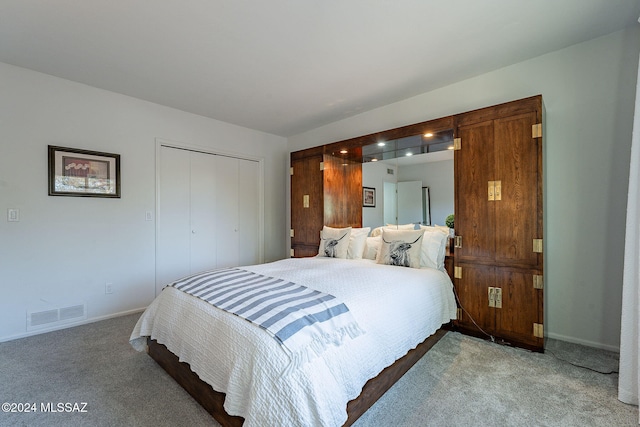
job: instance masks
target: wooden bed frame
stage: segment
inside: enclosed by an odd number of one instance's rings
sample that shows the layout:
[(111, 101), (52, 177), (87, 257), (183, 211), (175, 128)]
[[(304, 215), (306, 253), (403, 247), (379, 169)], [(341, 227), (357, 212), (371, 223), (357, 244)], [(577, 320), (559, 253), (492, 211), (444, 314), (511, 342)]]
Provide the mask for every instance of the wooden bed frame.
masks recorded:
[[(192, 371), (187, 363), (179, 361), (177, 357), (163, 345), (154, 340), (148, 338), (148, 354), (198, 402), (224, 427), (233, 427), (242, 426), (244, 418), (227, 414), (223, 407), (225, 394), (214, 390), (211, 386), (203, 381)], [(378, 376), (369, 380), (363, 387), (361, 394), (347, 404), (348, 418), (344, 426), (350, 426), (367, 410), (400, 378), (446, 334), (446, 329), (440, 329), (393, 364), (384, 369)]]

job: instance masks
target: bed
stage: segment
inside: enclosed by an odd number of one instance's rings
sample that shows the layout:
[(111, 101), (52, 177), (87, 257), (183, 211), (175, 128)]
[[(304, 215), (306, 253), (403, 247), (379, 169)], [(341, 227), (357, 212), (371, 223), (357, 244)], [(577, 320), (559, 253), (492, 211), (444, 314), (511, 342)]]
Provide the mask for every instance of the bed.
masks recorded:
[(130, 342), (138, 351), (146, 351), (210, 412), (222, 425), (267, 426), (303, 425), (338, 426), (351, 424), (362, 413), (443, 335), (442, 326), (455, 318), (456, 306), (450, 278), (441, 268), (408, 268), (379, 264), (375, 260), (314, 257), (283, 260), (265, 264), (241, 267), (243, 271), (288, 281), (332, 295), (344, 302), (363, 333), (358, 336), (347, 337), (338, 345), (328, 345), (318, 354), (292, 367), (292, 359), (274, 337), (255, 324), (172, 287), (166, 287), (141, 316), (131, 335)]

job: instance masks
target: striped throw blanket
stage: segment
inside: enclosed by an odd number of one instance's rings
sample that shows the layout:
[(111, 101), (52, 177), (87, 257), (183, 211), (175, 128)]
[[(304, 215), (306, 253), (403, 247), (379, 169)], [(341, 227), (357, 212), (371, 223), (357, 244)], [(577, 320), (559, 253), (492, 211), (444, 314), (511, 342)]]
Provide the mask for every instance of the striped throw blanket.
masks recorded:
[(202, 273), (179, 280), (169, 285), (255, 324), (264, 329), (277, 340), (292, 360), (291, 368), (295, 368), (321, 354), (331, 344), (339, 347), (346, 338), (354, 338), (364, 333), (360, 328), (345, 304), (332, 295), (315, 290), (281, 279), (266, 276), (238, 268), (226, 268)]

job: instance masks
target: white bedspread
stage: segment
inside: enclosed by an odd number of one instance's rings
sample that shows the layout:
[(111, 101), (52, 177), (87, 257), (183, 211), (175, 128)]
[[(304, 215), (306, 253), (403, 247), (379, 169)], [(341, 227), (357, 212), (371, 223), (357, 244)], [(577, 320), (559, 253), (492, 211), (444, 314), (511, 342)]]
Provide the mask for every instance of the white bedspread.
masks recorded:
[(145, 351), (147, 335), (165, 345), (215, 390), (226, 393), (225, 408), (229, 414), (243, 416), (247, 427), (284, 426), (341, 426), (347, 419), (346, 404), (359, 395), (364, 384), (436, 331), (444, 323), (455, 318), (456, 306), (449, 277), (444, 272), (433, 269), (418, 269), (381, 265), (369, 260), (347, 260), (328, 258), (298, 258), (242, 268), (258, 273), (287, 280), (334, 295), (347, 305), (365, 334), (338, 347), (329, 348), (323, 355), (293, 372), (283, 375), (290, 360), (277, 342), (259, 327), (171, 287), (165, 288), (141, 316), (132, 333), (130, 343), (139, 351)]

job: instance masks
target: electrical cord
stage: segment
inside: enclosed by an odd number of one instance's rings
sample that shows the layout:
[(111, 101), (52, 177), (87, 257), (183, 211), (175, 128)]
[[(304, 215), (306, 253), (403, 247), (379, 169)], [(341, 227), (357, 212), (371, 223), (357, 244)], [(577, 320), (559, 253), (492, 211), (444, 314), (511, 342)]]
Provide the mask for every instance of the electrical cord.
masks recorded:
[[(487, 333), (484, 329), (480, 327), (470, 314), (464, 307), (461, 303), (455, 287), (454, 285), (453, 289), (455, 298), (458, 304), (458, 305), (469, 318), (474, 325), (484, 334), (489, 337), (492, 343), (503, 345), (511, 345), (506, 342), (498, 342), (493, 335)], [(560, 361), (567, 363), (573, 366), (595, 372), (603, 375), (607, 375), (618, 374), (620, 371), (614, 370), (607, 372), (600, 371), (589, 367), (580, 365), (561, 358), (559, 357), (549, 349), (544, 349), (545, 353), (549, 353), (555, 358)]]
[(549, 349), (545, 349), (545, 353), (549, 353), (555, 358), (560, 361), (567, 363), (573, 366), (595, 372), (603, 375), (607, 375), (618, 374), (619, 372), (620, 371), (614, 370), (612, 370), (608, 372), (604, 372), (596, 369), (581, 365), (572, 362), (565, 359), (559, 357)]
[(455, 287), (454, 285), (453, 287), (454, 295), (459, 307), (465, 312), (472, 322), (478, 329), (480, 331), (488, 337), (490, 338), (491, 342), (496, 343), (495, 337), (487, 332), (479, 326), (470, 314), (464, 307), (461, 303)]

